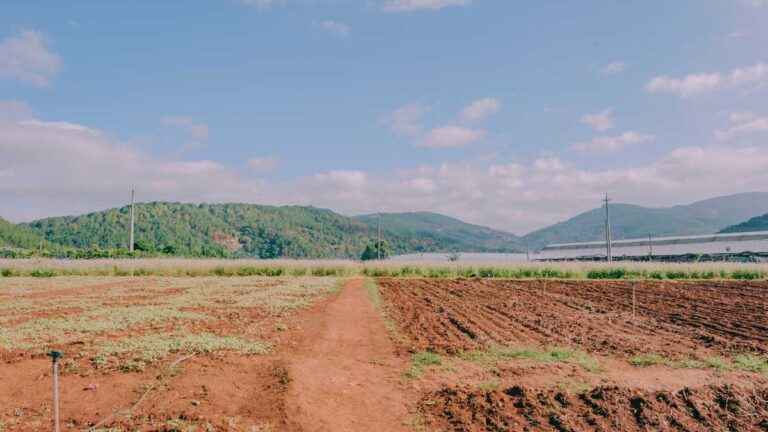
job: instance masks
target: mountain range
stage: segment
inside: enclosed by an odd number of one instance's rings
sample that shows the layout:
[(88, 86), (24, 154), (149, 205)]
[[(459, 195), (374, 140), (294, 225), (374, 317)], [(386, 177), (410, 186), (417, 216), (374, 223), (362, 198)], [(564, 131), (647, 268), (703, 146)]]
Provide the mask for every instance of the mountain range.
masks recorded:
[[(467, 223), (447, 216), (429, 212), (389, 213), (348, 217), (326, 209), (296, 206), (269, 206), (249, 204), (194, 204), (154, 202), (136, 205), (136, 245), (139, 250), (186, 256), (247, 256), (263, 258), (292, 257), (300, 258), (359, 257), (365, 246), (378, 236), (379, 220), (383, 236), (394, 253), (447, 252), (519, 252), (539, 249), (548, 244), (600, 240), (604, 235), (604, 208), (597, 208), (521, 237), (507, 232)], [(754, 192), (719, 197), (684, 205), (656, 208), (617, 203), (610, 206), (613, 236), (617, 239), (702, 234), (768, 229), (768, 193)], [(0, 247), (22, 249), (115, 249), (126, 248), (129, 219), (129, 206), (75, 216), (53, 217), (15, 225), (0, 218)]]
[(768, 231), (768, 213), (763, 215), (752, 218), (745, 222), (735, 225), (729, 227), (721, 231), (721, 233), (734, 233), (745, 232), (764, 231)]
[[(694, 235), (715, 233), (756, 216), (768, 213), (768, 192), (752, 192), (719, 197), (696, 202), (692, 204), (658, 208), (651, 208), (628, 204), (610, 204), (610, 211), (612, 234), (613, 239), (644, 238), (650, 235), (657, 237), (664, 236)], [(533, 232), (523, 237), (523, 242), (533, 249), (539, 249), (548, 244), (577, 242), (601, 240), (604, 235), (604, 208), (598, 208), (578, 215), (568, 220)]]

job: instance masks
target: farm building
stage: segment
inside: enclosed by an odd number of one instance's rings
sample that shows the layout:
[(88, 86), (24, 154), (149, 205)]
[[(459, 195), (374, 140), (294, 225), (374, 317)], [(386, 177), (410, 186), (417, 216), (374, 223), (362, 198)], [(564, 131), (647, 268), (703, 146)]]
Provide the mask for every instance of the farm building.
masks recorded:
[[(696, 261), (718, 261), (727, 260), (750, 261), (768, 261), (768, 231), (689, 236), (617, 240), (612, 242), (612, 255), (614, 260)], [(534, 259), (544, 261), (581, 260), (606, 260), (606, 241), (547, 245)]]

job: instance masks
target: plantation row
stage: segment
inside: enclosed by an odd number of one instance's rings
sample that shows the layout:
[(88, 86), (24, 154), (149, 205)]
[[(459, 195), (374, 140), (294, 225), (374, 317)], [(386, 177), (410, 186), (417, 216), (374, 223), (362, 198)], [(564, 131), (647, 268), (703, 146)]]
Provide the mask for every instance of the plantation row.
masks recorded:
[(369, 265), (350, 262), (330, 265), (278, 262), (266, 265), (237, 265), (234, 260), (225, 265), (197, 265), (192, 261), (188, 265), (154, 266), (146, 261), (135, 264), (124, 260), (120, 264), (96, 266), (78, 265), (69, 265), (65, 262), (57, 261), (55, 265), (39, 265), (15, 266), (6, 261), (0, 264), (0, 277), (106, 276), (152, 276), (197, 277), (207, 276), (230, 277), (264, 276), (268, 277), (295, 276), (341, 277), (348, 276), (436, 278), (530, 279), (577, 279), (600, 280), (604, 279), (619, 280), (623, 279), (652, 280), (753, 280), (768, 279), (768, 268), (764, 266), (717, 268), (710, 266), (683, 266), (667, 268), (647, 266), (634, 268), (618, 267), (581, 268), (567, 265), (560, 267), (528, 266), (458, 266), (377, 264)]

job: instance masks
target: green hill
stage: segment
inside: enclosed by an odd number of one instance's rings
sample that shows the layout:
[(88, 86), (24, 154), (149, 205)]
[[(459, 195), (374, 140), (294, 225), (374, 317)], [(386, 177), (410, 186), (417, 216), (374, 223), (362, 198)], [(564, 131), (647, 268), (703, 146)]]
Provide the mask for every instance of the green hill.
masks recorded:
[(0, 247), (5, 248), (31, 249), (38, 248), (43, 238), (29, 228), (19, 225), (17, 225), (0, 218)]
[[(346, 257), (357, 258), (371, 239), (375, 238), (376, 230), (367, 217), (349, 218), (324, 209), (294, 206), (277, 207), (246, 204), (190, 204), (155, 202), (136, 205), (136, 229), (135, 242), (139, 250), (189, 256), (248, 256), (264, 258), (290, 257), (301, 258)], [(411, 216), (402, 218), (391, 215), (392, 225), (384, 228), (385, 238), (395, 253), (425, 252), (454, 250), (459, 245), (473, 251), (500, 250), (504, 240), (492, 241), (494, 231), (487, 228), (470, 225), (448, 218), (430, 228), (427, 220), (421, 219), (419, 226), (411, 227), (406, 222)], [(47, 218), (24, 225), (53, 243), (69, 247), (111, 249), (128, 248), (129, 206), (77, 216)], [(486, 240), (478, 244), (470, 243), (473, 236)], [(437, 215), (431, 215), (429, 219), (437, 220)]]
[[(760, 214), (768, 213), (768, 193), (756, 192), (732, 195), (696, 202), (692, 204), (661, 208), (649, 208), (627, 204), (612, 204), (610, 208), (613, 234), (614, 239), (641, 238), (649, 235), (660, 236), (694, 235), (715, 233), (729, 226)], [(528, 234), (522, 239), (533, 249), (538, 249), (548, 244), (557, 243), (592, 241), (601, 240), (604, 235), (604, 209), (597, 208), (565, 221)]]
[(733, 225), (721, 231), (721, 233), (736, 233), (743, 232), (764, 231), (768, 231), (768, 214), (763, 215), (755, 217), (745, 222), (735, 225)]
[[(481, 226), (469, 224), (453, 218), (439, 214), (427, 212), (414, 212), (412, 213), (385, 213), (381, 215), (382, 230), (387, 237), (395, 237), (407, 239), (418, 239), (419, 244), (412, 244), (413, 249), (430, 244), (442, 251), (450, 250), (465, 252), (513, 252), (525, 250), (520, 246), (519, 237), (512, 234)], [(378, 227), (378, 215), (362, 215), (354, 218), (374, 230)]]

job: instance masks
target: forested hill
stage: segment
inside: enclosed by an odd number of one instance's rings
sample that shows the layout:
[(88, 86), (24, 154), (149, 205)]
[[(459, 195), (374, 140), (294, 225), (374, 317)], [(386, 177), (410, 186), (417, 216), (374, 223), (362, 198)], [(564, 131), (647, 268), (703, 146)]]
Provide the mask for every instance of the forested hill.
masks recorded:
[[(382, 230), (388, 236), (395, 236), (416, 239), (423, 241), (430, 239), (436, 244), (449, 246), (447, 250), (461, 251), (465, 252), (479, 250), (491, 252), (507, 252), (524, 251), (524, 247), (520, 246), (520, 238), (510, 233), (504, 232), (481, 226), (469, 224), (454, 218), (432, 212), (413, 212), (411, 213), (385, 213), (381, 215)], [(378, 214), (371, 214), (354, 217), (372, 229), (377, 229), (379, 218)]]
[(745, 222), (735, 225), (729, 227), (721, 231), (721, 233), (736, 233), (743, 232), (764, 231), (768, 231), (768, 214), (766, 214), (761, 216), (755, 217)]
[[(729, 226), (758, 215), (768, 213), (768, 193), (754, 192), (719, 197), (684, 205), (660, 208), (651, 208), (627, 204), (614, 204), (610, 205), (613, 235), (615, 239), (644, 238), (650, 234), (654, 236), (669, 236), (710, 234), (718, 232)], [(528, 234), (522, 239), (535, 250), (551, 243), (563, 243), (601, 240), (604, 235), (604, 208), (597, 208), (565, 221)]]
[[(367, 218), (351, 218), (323, 209), (295, 206), (278, 207), (247, 204), (191, 204), (154, 202), (138, 204), (136, 208), (136, 228), (135, 243), (140, 250), (187, 256), (248, 256), (264, 258), (291, 257), (301, 258), (358, 257), (368, 242), (375, 238), (377, 231)], [(407, 223), (393, 223), (402, 220), (392, 215), (393, 226), (384, 225), (385, 239), (395, 253), (405, 253), (439, 251), (485, 251), (514, 250), (516, 245), (493, 237), (494, 230), (466, 224), (452, 219), (449, 225), (409, 227)], [(23, 225), (53, 243), (69, 247), (111, 249), (126, 248), (128, 243), (129, 206), (77, 216), (48, 218)], [(473, 230), (479, 232), (474, 237), (478, 242), (471, 242)], [(509, 234), (499, 233), (510, 239), (515, 238)]]
[(0, 219), (0, 247), (8, 248), (31, 249), (38, 248), (43, 238), (29, 228), (11, 223), (1, 218)]

